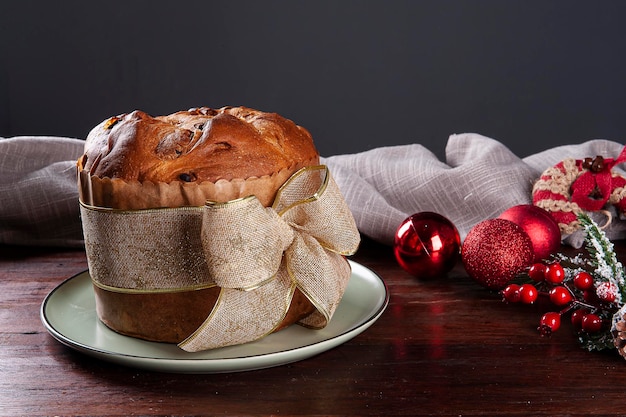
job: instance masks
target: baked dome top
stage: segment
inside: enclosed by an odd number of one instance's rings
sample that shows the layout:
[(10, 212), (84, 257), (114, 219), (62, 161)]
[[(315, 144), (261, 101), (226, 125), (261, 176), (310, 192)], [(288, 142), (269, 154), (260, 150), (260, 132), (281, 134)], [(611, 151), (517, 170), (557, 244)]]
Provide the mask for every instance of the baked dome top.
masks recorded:
[(92, 129), (86, 140), (84, 154), (81, 158), (81, 166), (91, 175), (103, 178), (169, 183), (178, 181), (185, 182), (215, 182), (220, 179), (248, 178), (269, 175), (284, 169), (316, 164), (320, 158), (309, 132), (291, 121), (275, 113), (268, 113), (245, 107), (225, 107), (218, 109), (203, 107), (178, 112), (165, 116), (153, 117), (139, 110), (107, 119)]

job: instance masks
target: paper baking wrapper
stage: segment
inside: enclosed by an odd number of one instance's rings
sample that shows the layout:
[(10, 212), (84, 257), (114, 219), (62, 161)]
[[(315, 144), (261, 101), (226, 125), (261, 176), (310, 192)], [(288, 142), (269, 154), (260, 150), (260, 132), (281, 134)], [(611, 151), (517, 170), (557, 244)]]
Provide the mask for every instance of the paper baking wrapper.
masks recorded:
[(160, 183), (129, 181), (93, 176), (83, 170), (82, 159), (78, 161), (78, 181), (79, 195), (82, 202), (91, 206), (129, 210), (168, 207), (172, 208), (187, 206), (203, 206), (207, 200), (219, 202), (225, 202), (254, 194), (265, 207), (271, 205), (278, 189), (292, 174), (302, 167), (318, 164), (318, 157), (309, 161), (281, 170), (273, 174), (259, 177), (251, 177), (247, 179), (220, 180), (216, 182), (184, 183), (186, 182)]

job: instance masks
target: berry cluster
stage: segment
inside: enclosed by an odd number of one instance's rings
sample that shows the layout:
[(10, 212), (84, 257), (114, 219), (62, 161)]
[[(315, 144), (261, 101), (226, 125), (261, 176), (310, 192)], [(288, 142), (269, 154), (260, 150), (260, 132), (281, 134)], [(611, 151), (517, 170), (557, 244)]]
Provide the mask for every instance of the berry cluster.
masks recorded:
[(554, 254), (550, 260), (532, 265), (522, 274), (508, 284), (501, 292), (504, 301), (512, 303), (534, 304), (540, 296), (548, 300), (551, 307), (540, 319), (538, 329), (542, 335), (549, 335), (558, 330), (563, 316), (569, 314), (571, 323), (578, 334), (580, 343), (589, 350), (599, 350), (615, 347), (611, 330), (615, 316), (624, 306), (626, 299), (626, 274), (622, 265), (617, 259), (612, 244), (594, 222), (586, 214), (578, 214), (578, 220), (586, 233), (585, 242), (586, 256), (567, 257), (562, 254)]
[(535, 263), (528, 270), (526, 274), (530, 282), (509, 284), (501, 292), (504, 300), (513, 303), (520, 302), (526, 304), (533, 304), (540, 295), (546, 296), (552, 305), (560, 310), (546, 312), (540, 320), (538, 329), (542, 335), (549, 335), (560, 328), (562, 316), (569, 313), (571, 322), (577, 331), (591, 334), (599, 332), (609, 324), (602, 312), (608, 309), (612, 311), (611, 305), (616, 300), (617, 288), (611, 283), (607, 282), (596, 286), (592, 275), (588, 272), (576, 269), (566, 270), (558, 260), (546, 263)]

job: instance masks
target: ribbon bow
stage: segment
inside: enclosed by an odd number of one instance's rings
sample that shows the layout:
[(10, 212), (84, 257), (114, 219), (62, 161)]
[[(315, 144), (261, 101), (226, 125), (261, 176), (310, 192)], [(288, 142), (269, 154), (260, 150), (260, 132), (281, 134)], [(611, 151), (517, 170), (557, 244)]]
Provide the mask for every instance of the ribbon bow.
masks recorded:
[(316, 310), (298, 323), (310, 327), (322, 329), (330, 320), (343, 294), (350, 276), (350, 268), (344, 256), (356, 252), (360, 238), (353, 218), (326, 166), (304, 168), (293, 175), (279, 190), (272, 207), (266, 208), (253, 196), (224, 203), (207, 202), (203, 215), (201, 238), (209, 273), (222, 290), (219, 299), (211, 314), (200, 328), (179, 345), (183, 350), (196, 351), (252, 341), (271, 333), (280, 323), (287, 312), (296, 287), (312, 302)]
[(595, 159), (587, 158), (581, 162), (581, 167), (586, 170), (573, 182), (571, 187), (572, 193), (572, 201), (578, 204), (582, 209), (590, 211), (596, 211), (602, 209), (609, 199), (612, 191), (614, 189), (612, 169), (613, 167), (626, 161), (626, 146), (616, 159), (609, 158), (605, 159), (599, 155)]

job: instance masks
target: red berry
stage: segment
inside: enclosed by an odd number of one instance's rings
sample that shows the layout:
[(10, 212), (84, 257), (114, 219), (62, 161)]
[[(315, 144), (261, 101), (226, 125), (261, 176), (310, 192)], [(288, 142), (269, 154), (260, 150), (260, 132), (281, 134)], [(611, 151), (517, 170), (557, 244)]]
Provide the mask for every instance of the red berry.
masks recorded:
[(571, 314), (571, 322), (574, 327), (579, 331), (582, 327), (582, 318), (590, 312), (586, 309), (584, 308), (580, 308), (576, 310)]
[(582, 330), (589, 333), (595, 333), (600, 331), (602, 327), (602, 319), (598, 315), (591, 313), (583, 316), (581, 324), (582, 326)]
[(558, 306), (563, 306), (569, 304), (573, 298), (569, 290), (563, 286), (557, 286), (550, 289), (549, 294), (550, 299), (552, 303)]
[(521, 302), (527, 304), (531, 304), (535, 302), (538, 296), (538, 292), (535, 286), (531, 284), (526, 284), (521, 285), (519, 289), (520, 299)]
[(548, 312), (543, 315), (540, 320), (540, 324), (539, 329), (542, 335), (549, 335), (553, 332), (559, 329), (561, 322), (561, 317), (560, 313), (554, 312)]
[(606, 282), (599, 285), (596, 289), (596, 293), (599, 299), (605, 302), (610, 303), (615, 301), (617, 294), (617, 289), (614, 283)]
[(545, 281), (555, 284), (559, 284), (564, 281), (565, 276), (565, 272), (562, 266), (557, 262), (551, 264), (546, 267), (545, 276)]
[(593, 286), (593, 277), (588, 273), (583, 271), (581, 272), (580, 272), (574, 277), (573, 282), (576, 287), (577, 288), (584, 291), (584, 290), (588, 290), (592, 288)]
[(544, 280), (545, 279), (545, 275), (546, 267), (544, 264), (540, 263), (535, 263), (529, 268), (528, 273), (529, 277), (534, 281), (536, 282), (540, 282)]
[(501, 292), (502, 295), (504, 300), (505, 301), (513, 303), (521, 301), (520, 300), (520, 292), (519, 294), (520, 285), (516, 284), (510, 284), (504, 288)]

